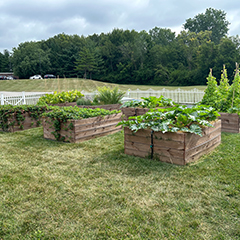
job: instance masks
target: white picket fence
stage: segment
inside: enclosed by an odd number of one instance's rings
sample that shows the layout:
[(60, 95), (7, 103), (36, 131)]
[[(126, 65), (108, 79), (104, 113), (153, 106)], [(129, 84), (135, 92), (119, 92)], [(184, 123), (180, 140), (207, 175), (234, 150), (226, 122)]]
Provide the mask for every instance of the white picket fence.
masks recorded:
[(182, 104), (194, 104), (201, 101), (204, 95), (204, 91), (199, 90), (195, 88), (196, 89), (190, 90), (183, 90), (179, 88), (175, 90), (169, 90), (164, 88), (161, 90), (156, 91), (152, 89), (150, 89), (143, 91), (138, 89), (136, 90), (128, 90), (126, 94), (127, 97), (140, 100), (142, 97), (146, 97), (153, 96), (160, 97), (161, 95), (165, 97), (173, 100), (174, 102)]
[(0, 96), (0, 101), (1, 105), (7, 105), (11, 104), (12, 105), (31, 105), (29, 104), (35, 105), (40, 97), (45, 95), (45, 93), (31, 94), (27, 94), (24, 92), (22, 92), (22, 94), (18, 96), (9, 96), (2, 94)]
[[(174, 90), (170, 90), (164, 89), (156, 91), (152, 89), (147, 89), (149, 90), (143, 91), (138, 89), (136, 90), (131, 90), (129, 89), (126, 93), (124, 97), (126, 99), (134, 99), (141, 100), (142, 97), (156, 96), (157, 97), (164, 96), (164, 97), (172, 99), (174, 102), (182, 104), (194, 104), (202, 100), (204, 93), (205, 92), (197, 89), (189, 90), (183, 90), (179, 88), (180, 89)], [(45, 93), (32, 94), (28, 94), (26, 95), (24, 91), (20, 96), (7, 96), (3, 94), (0, 95), (0, 101), (1, 105), (5, 105), (10, 104), (15, 105), (36, 104), (41, 96), (45, 95)], [(94, 97), (97, 93), (97, 91), (91, 92), (80, 91), (84, 94), (84, 96), (88, 98), (93, 99)]]

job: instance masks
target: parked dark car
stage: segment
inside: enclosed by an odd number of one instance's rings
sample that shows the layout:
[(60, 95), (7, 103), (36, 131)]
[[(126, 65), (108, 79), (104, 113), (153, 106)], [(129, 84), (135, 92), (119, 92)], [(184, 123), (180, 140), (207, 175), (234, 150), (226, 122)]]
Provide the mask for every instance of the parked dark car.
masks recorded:
[(7, 80), (7, 77), (5, 76), (0, 76), (0, 80)]
[(44, 74), (44, 79), (56, 78), (56, 76), (51, 74), (46, 74), (45, 76)]

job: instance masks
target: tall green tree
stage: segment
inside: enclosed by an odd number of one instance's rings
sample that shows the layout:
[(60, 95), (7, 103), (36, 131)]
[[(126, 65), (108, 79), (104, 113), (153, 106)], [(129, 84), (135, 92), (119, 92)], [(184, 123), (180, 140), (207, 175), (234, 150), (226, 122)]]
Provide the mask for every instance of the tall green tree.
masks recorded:
[(92, 77), (92, 72), (96, 70), (97, 68), (97, 63), (93, 52), (90, 51), (87, 47), (83, 47), (83, 48), (79, 53), (79, 55), (75, 63), (76, 64), (76, 68), (74, 68), (78, 71), (84, 71), (84, 74), (83, 76), (86, 80), (87, 76), (87, 73), (91, 74), (90, 75), (90, 80)]
[(187, 19), (185, 24), (183, 24), (184, 29), (193, 32), (198, 33), (202, 31), (211, 31), (212, 33), (211, 39), (214, 43), (218, 44), (223, 37), (227, 35), (229, 29), (228, 27), (230, 23), (226, 20), (226, 12), (212, 8), (207, 8), (205, 12), (197, 15), (193, 18), (191, 18)]
[(3, 55), (1, 52), (0, 55), (0, 72), (7, 72), (12, 71), (11, 56), (10, 52), (8, 50), (4, 50)]
[(175, 34), (175, 32), (172, 32), (171, 29), (162, 28), (156, 27), (152, 28), (154, 29), (149, 30), (149, 34), (154, 44), (161, 45), (168, 45), (174, 41), (176, 37)]
[(12, 57), (14, 74), (20, 78), (29, 78), (29, 76), (36, 74), (42, 74), (45, 72), (47, 72), (50, 67), (50, 61), (48, 55), (48, 53), (41, 49), (40, 44), (39, 42), (27, 42), (19, 44), (18, 48), (13, 48), (13, 59)]

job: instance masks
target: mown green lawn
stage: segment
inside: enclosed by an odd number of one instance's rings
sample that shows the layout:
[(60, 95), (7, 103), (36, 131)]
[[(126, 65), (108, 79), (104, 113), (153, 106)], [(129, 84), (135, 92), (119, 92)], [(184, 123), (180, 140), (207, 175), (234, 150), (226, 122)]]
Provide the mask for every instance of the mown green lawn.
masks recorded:
[[(80, 91), (85, 90), (83, 91), (91, 92), (97, 90), (98, 87), (109, 86), (111, 87), (118, 86), (120, 90), (127, 91), (128, 89), (135, 90), (137, 89), (144, 90), (152, 89), (157, 90), (164, 88), (171, 90), (177, 89), (178, 87), (159, 86), (139, 85), (123, 85), (107, 83), (86, 79), (66, 78), (68, 79), (50, 79), (44, 80), (46, 79), (38, 80), (40, 79), (31, 80), (33, 79), (21, 80), (0, 80), (0, 91), (15, 91), (19, 92), (23, 91), (30, 92), (38, 92), (65, 91), (72, 90), (76, 89)], [(188, 90), (196, 88), (200, 90), (205, 90), (207, 86), (190, 86), (186, 87), (180, 87), (183, 89)]]
[(0, 133), (0, 239), (168, 239), (240, 239), (240, 134), (234, 134), (222, 133), (222, 143), (215, 151), (196, 162), (185, 166), (177, 166), (156, 161), (125, 155), (123, 142), (124, 138), (122, 132), (77, 144), (63, 143), (43, 139), (43, 128), (39, 128), (13, 133)]

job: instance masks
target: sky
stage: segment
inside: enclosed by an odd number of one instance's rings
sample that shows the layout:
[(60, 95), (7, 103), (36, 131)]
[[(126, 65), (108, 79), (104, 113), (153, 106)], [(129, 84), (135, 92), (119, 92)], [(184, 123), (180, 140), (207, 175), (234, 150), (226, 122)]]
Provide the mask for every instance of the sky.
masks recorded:
[(147, 31), (155, 27), (168, 28), (177, 34), (183, 29), (183, 25), (186, 21), (186, 19), (195, 17), (198, 13), (204, 13), (207, 8), (212, 8), (227, 12), (226, 19), (231, 23), (229, 27), (229, 36), (240, 35), (240, 7), (239, 0), (169, 0), (0, 0), (0, 52), (3, 53), (4, 49), (11, 51), (23, 42), (46, 40), (58, 34), (63, 33), (70, 35), (74, 34), (87, 36), (92, 34), (109, 33), (115, 28), (126, 30)]

